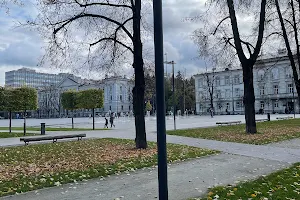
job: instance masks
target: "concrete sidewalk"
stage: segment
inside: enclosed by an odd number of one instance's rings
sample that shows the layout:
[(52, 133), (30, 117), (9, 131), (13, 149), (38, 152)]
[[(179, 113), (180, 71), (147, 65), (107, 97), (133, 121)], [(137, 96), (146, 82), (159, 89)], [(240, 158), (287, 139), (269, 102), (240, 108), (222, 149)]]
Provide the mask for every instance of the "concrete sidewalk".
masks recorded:
[[(205, 194), (208, 188), (216, 185), (233, 184), (237, 181), (241, 181), (255, 178), (259, 176), (268, 174), (276, 170), (289, 166), (289, 164), (281, 162), (228, 154), (222, 154), (203, 158), (180, 163), (176, 163), (169, 165), (168, 173), (169, 195), (169, 200), (185, 200), (188, 198), (197, 197)], [(12, 200), (51, 200), (55, 199), (66, 200), (113, 200), (117, 198), (128, 200), (146, 200), (157, 199), (158, 192), (157, 173), (156, 167), (134, 171), (136, 172), (123, 173), (122, 175), (115, 175), (108, 177), (103, 180), (99, 178), (75, 184), (68, 184), (58, 187), (50, 188), (2, 198)]]

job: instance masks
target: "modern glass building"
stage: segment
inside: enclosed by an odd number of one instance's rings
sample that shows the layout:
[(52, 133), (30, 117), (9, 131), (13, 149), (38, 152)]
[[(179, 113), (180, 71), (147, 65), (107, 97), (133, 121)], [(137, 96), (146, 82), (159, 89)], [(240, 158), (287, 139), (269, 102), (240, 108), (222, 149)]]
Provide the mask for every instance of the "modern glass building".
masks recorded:
[(5, 73), (5, 86), (13, 87), (14, 88), (18, 87), (25, 86), (36, 88), (41, 88), (46, 87), (51, 85), (55, 85), (62, 81), (64, 77), (71, 76), (75, 77), (73, 78), (78, 78), (71, 74), (65, 73), (56, 74), (40, 73), (35, 71), (35, 70), (27, 68), (22, 68), (18, 70), (9, 71)]

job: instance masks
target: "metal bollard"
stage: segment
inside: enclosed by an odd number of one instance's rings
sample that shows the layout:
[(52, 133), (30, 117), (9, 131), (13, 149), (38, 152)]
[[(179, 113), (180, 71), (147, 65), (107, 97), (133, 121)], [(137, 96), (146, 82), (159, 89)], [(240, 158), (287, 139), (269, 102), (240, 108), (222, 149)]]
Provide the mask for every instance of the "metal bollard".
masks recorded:
[(267, 114), (268, 121), (270, 121), (270, 113)]
[(41, 123), (41, 135), (45, 135), (45, 123)]

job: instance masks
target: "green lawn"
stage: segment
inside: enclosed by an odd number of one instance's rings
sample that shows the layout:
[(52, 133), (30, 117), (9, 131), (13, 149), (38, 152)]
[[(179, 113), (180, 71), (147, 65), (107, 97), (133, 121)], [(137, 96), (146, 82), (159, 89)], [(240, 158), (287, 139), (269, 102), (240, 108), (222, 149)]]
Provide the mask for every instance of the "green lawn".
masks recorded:
[[(0, 196), (19, 193), (46, 187), (57, 186), (65, 183), (81, 181), (87, 179), (115, 174), (126, 171), (130, 173), (140, 168), (157, 165), (157, 154), (156, 143), (149, 142), (149, 148), (145, 150), (134, 149), (135, 144), (133, 140), (110, 139), (93, 139), (89, 140), (67, 142), (39, 144), (24, 146), (4, 148), (0, 148)], [(181, 161), (190, 158), (196, 158), (217, 153), (217, 151), (186, 146), (182, 145), (168, 144), (168, 162)]]
[(242, 183), (235, 186), (229, 186), (223, 187), (221, 186), (210, 189), (206, 196), (202, 198), (196, 198), (193, 200), (211, 200), (215, 199), (222, 200), (237, 200), (241, 199), (264, 200), (285, 200), (283, 199), (292, 200), (300, 200), (300, 163), (296, 163), (291, 167), (271, 174), (253, 181)]
[[(0, 132), (0, 138), (7, 138), (16, 137), (20, 137), (24, 136), (23, 133), (17, 133), (11, 132), (13, 133), (5, 132)], [(30, 133), (26, 133), (26, 136), (33, 136), (37, 134)]]
[(271, 143), (294, 138), (300, 137), (300, 119), (293, 119), (289, 120), (275, 121), (265, 122), (261, 122), (257, 123), (257, 127), (258, 133), (249, 135), (245, 133), (245, 124), (228, 126), (221, 126), (206, 128), (189, 129), (172, 131), (167, 131), (167, 134), (172, 135), (176, 135), (189, 137), (209, 139), (222, 141), (243, 143), (254, 144), (260, 145), (263, 144)]
[[(73, 128), (75, 129), (69, 128), (62, 128), (50, 127), (46, 127), (46, 131), (90, 131), (94, 129), (90, 128)], [(26, 130), (31, 131), (40, 131), (40, 127), (27, 127)], [(12, 130), (23, 130), (23, 127), (12, 127)], [(0, 127), (0, 130), (8, 130), (8, 127)], [(95, 128), (95, 130), (108, 130), (110, 129), (100, 128)]]

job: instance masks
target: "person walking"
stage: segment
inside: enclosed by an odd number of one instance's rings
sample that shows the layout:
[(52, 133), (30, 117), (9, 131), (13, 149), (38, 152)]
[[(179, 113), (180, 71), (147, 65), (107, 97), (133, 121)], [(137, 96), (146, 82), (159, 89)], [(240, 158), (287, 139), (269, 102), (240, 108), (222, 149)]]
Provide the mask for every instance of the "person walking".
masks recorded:
[(115, 127), (114, 122), (114, 117), (113, 112), (110, 117), (110, 124), (112, 129), (112, 125), (113, 126)]
[(105, 123), (104, 128), (108, 128), (108, 120), (105, 116)]

